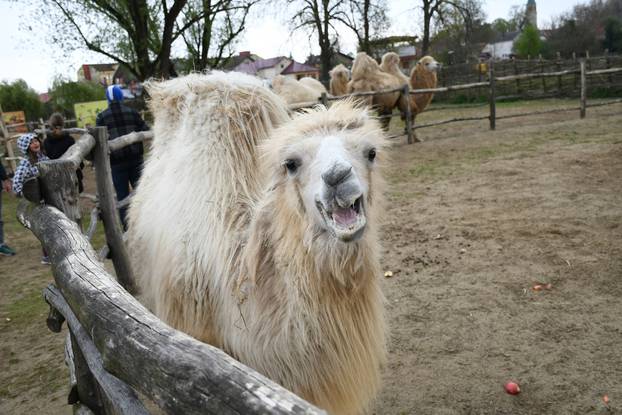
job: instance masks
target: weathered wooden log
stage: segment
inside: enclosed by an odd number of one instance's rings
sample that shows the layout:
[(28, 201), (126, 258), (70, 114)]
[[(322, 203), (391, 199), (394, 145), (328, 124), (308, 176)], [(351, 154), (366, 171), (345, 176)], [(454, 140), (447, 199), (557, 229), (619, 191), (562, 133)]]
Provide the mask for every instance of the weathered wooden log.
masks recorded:
[(414, 137), (412, 125), (412, 115), (410, 105), (410, 88), (408, 84), (404, 85), (400, 95), (401, 106), (405, 109), (404, 114), (405, 129), (407, 137), (407, 143), (411, 145), (414, 141)]
[(363, 97), (379, 95), (398, 92), (401, 92), (402, 88), (401, 86), (393, 89), (377, 91), (364, 92), (360, 92), (342, 95), (336, 96), (327, 96), (327, 100), (331, 101), (345, 99), (351, 97)]
[(319, 97), (317, 101), (310, 101), (295, 103), (289, 104), (288, 107), (287, 107), (289, 111), (295, 111), (300, 109), (313, 107), (319, 104), (320, 104)]
[(133, 132), (116, 138), (112, 140), (109, 140), (108, 145), (110, 152), (117, 150), (135, 143), (153, 139), (154, 135), (152, 131), (142, 131), (140, 132)]
[(490, 130), (496, 130), (496, 82), (495, 75), (494, 60), (491, 59), (489, 62), (489, 101), (490, 105), (489, 114), (489, 126)]
[(94, 130), (96, 142), (94, 153), (94, 164), (97, 172), (96, 177), (97, 189), (99, 201), (99, 206), (106, 236), (106, 240), (112, 255), (112, 260), (116, 275), (119, 282), (128, 292), (132, 294), (136, 292), (136, 287), (131, 269), (129, 257), (122, 236), (122, 226), (116, 206), (116, 196), (113, 188), (107, 138), (108, 135), (106, 127), (99, 127)]
[(590, 108), (593, 107), (605, 106), (622, 103), (622, 99), (614, 99), (616, 100), (611, 100), (604, 102), (590, 104), (586, 104), (586, 107)]
[(68, 148), (66, 152), (61, 156), (61, 159), (67, 160), (72, 162), (74, 166), (74, 170), (78, 169), (83, 160), (89, 156), (94, 148), (95, 144), (95, 138), (90, 134), (83, 134), (72, 146)]
[(622, 72), (622, 68), (612, 68), (608, 69), (596, 70), (586, 71), (586, 75), (596, 75), (609, 74)]
[[(87, 361), (76, 338), (73, 328), (71, 327), (69, 339), (73, 356), (73, 360), (74, 373), (76, 381), (76, 392), (78, 401), (90, 409), (94, 414), (98, 415), (103, 413), (101, 400), (98, 394), (98, 385), (94, 375), (91, 370)], [(55, 303), (46, 296), (46, 300)], [(54, 307), (59, 307), (57, 302)]]
[(55, 207), (64, 212), (66, 216), (77, 223), (81, 222), (81, 214), (78, 203), (78, 181), (73, 162), (68, 160), (57, 159), (43, 161), (38, 164), (40, 184), (43, 197), (46, 203)]
[(321, 414), (325, 413), (253, 370), (236, 361), (220, 350), (196, 340), (167, 326), (140, 304), (107, 274), (92, 248), (75, 224), (54, 207), (23, 202), (18, 207), (18, 219), (37, 236), (45, 248), (51, 252), (52, 269), (57, 286), (86, 333), (90, 335), (101, 355), (104, 369), (153, 401), (168, 413), (198, 414), (202, 413), (225, 414)]
[[(132, 415), (148, 413), (133, 391), (128, 385), (106, 372), (103, 366), (102, 358), (94, 343), (69, 306), (58, 289), (53, 285), (49, 285), (44, 291), (44, 298), (65, 317), (72, 334), (72, 347), (75, 363), (77, 351), (79, 352), (93, 377), (93, 379), (112, 405), (115, 413)], [(86, 392), (94, 394), (87, 399), (92, 399), (90, 404), (84, 401), (80, 389), (80, 379), (78, 373), (76, 373), (78, 388), (78, 393), (81, 402), (85, 403), (95, 412), (93, 405), (100, 405), (95, 398), (95, 384), (92, 385), (93, 389)]]
[(41, 188), (38, 177), (32, 177), (25, 180), (22, 190), (22, 196), (27, 200), (33, 203), (40, 203), (43, 201), (43, 197)]
[(555, 72), (541, 73), (534, 73), (526, 74), (514, 75), (499, 77), (494, 78), (498, 82), (510, 81), (520, 79), (520, 80), (529, 79), (551, 77), (555, 77), (577, 73), (579, 72), (575, 69), (567, 70)]
[(91, 241), (97, 227), (99, 216), (99, 209), (96, 205), (91, 211), (90, 214), (90, 218), (89, 225), (85, 233), (85, 236), (89, 239), (87, 240)]
[[(84, 128), (65, 128), (61, 131), (64, 133), (71, 134), (84, 134), (88, 133), (88, 129)], [(34, 129), (35, 133), (40, 134), (51, 134), (52, 130), (48, 128), (44, 129)]]
[(573, 111), (580, 109), (579, 107), (569, 107), (565, 108), (560, 108), (528, 112), (513, 114), (498, 116), (496, 118), (497, 120), (502, 119), (507, 119), (521, 117), (536, 115), (552, 113), (560, 112)]
[(60, 333), (62, 329), (62, 325), (65, 320), (64, 316), (57, 310), (54, 306), (50, 305), (50, 308), (46, 322), (47, 325), (50, 330), (55, 333)]
[(444, 120), (427, 123), (421, 124), (417, 124), (412, 128), (415, 129), (426, 128), (445, 124), (464, 121), (473, 121), (489, 119), (489, 115), (484, 116), (461, 117)]
[(8, 159), (11, 169), (14, 172), (16, 169), (17, 165), (15, 161), (15, 155), (13, 149), (12, 144), (10, 140), (8, 129), (4, 121), (2, 106), (0, 104), (0, 129), (2, 133), (4, 143), (7, 151)]
[(424, 94), (441, 92), (445, 92), (461, 90), (479, 88), (489, 86), (489, 82), (477, 82), (473, 83), (458, 85), (436, 88), (414, 89), (410, 90), (410, 95)]

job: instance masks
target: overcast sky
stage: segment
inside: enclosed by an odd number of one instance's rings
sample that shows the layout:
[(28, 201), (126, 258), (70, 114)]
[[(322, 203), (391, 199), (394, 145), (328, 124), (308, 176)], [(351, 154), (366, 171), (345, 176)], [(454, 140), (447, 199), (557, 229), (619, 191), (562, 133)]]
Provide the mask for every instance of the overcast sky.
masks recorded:
[[(0, 0), (0, 14), (2, 21), (0, 28), (0, 80), (10, 81), (21, 78), (26, 80), (30, 86), (40, 92), (46, 91), (57, 73), (75, 80), (78, 68), (84, 63), (98, 63), (109, 62), (106, 58), (94, 53), (82, 51), (72, 53), (69, 58), (65, 58), (44, 40), (45, 30), (36, 35), (30, 31), (24, 30), (25, 26), (37, 24), (28, 20), (28, 9), (23, 3)], [(309, 36), (297, 32), (292, 38), (286, 24), (281, 23), (286, 16), (262, 15), (249, 20), (247, 33), (236, 49), (238, 51), (248, 50), (265, 58), (282, 55), (291, 56), (302, 63), (310, 53), (319, 53), (319, 48)], [(410, 35), (418, 34), (420, 23), (415, 10), (418, 0), (387, 0), (389, 7), (389, 14), (393, 22), (389, 35), (405, 34)], [(547, 26), (553, 17), (570, 10), (575, 4), (588, 2), (588, 0), (539, 0), (537, 4), (539, 27)], [(507, 18), (511, 7), (515, 5), (522, 5), (527, 0), (483, 0), (484, 8), (489, 22), (500, 17)], [(354, 54), (356, 46), (355, 37), (348, 31), (342, 31), (340, 40), (343, 51)]]

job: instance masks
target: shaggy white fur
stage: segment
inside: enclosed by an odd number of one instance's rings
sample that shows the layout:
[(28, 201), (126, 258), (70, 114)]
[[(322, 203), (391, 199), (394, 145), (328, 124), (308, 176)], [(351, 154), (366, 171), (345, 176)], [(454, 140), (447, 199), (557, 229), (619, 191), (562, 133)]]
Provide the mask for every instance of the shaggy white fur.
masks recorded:
[(281, 75), (276, 75), (272, 81), (272, 86), (275, 93), (283, 98), (289, 104), (308, 102), (319, 102), (320, 94), (327, 92), (325, 87), (318, 81), (312, 78), (306, 77), (299, 80)]
[(382, 211), (383, 182), (380, 171), (384, 158), (385, 141), (376, 121), (363, 110), (347, 102), (336, 103), (328, 110), (320, 106), (289, 119), (284, 102), (248, 75), (215, 73), (208, 75), (194, 75), (148, 85), (154, 117), (154, 142), (130, 208), (129, 248), (145, 302), (157, 315), (172, 326), (216, 346), (313, 403), (335, 414), (362, 413), (376, 394), (385, 353), (385, 323), (379, 277), (378, 217)]

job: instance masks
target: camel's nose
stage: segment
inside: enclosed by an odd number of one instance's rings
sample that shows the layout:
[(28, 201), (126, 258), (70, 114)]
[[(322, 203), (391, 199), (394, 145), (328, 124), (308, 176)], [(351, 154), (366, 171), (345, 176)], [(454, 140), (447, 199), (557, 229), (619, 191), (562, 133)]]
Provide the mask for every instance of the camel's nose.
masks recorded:
[(324, 172), (321, 176), (324, 182), (329, 186), (334, 187), (338, 185), (347, 179), (351, 175), (352, 171), (352, 166), (348, 164), (341, 162), (337, 162), (331, 166), (328, 170)]

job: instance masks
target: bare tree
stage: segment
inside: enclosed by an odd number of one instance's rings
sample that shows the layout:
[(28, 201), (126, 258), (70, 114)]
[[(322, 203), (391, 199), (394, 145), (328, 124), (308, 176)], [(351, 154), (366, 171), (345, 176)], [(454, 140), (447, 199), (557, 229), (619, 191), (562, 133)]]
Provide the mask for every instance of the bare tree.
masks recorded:
[(420, 7), (423, 13), (423, 27), (422, 50), (422, 54), (427, 54), (429, 50), (433, 24), (435, 20), (439, 21), (442, 25), (446, 15), (450, 10), (457, 10), (465, 16), (465, 22), (471, 22), (472, 18), (469, 15), (469, 9), (462, 0), (421, 0)]
[(358, 43), (358, 50), (371, 54), (371, 48), (370, 41), (372, 37), (377, 37), (387, 29), (389, 25), (389, 20), (386, 13), (387, 7), (386, 0), (348, 0), (344, 5), (344, 11), (343, 15), (338, 15), (337, 18), (339, 20), (354, 32), (357, 37)]
[(182, 21), (181, 26), (187, 25), (188, 22), (192, 22), (186, 31), (181, 32), (194, 70), (201, 70), (219, 67), (228, 60), (233, 53), (233, 47), (246, 27), (246, 20), (251, 7), (262, 0), (191, 0), (182, 13)]
[(333, 48), (338, 39), (337, 32), (334, 26), (334, 22), (344, 19), (343, 5), (345, 0), (287, 0), (289, 5), (300, 5), (300, 7), (294, 15), (293, 20), (295, 23), (293, 30), (305, 28), (309, 28), (312, 32), (317, 33), (320, 50), (320, 80), (326, 85), (328, 85), (329, 79), (329, 71), (332, 65), (333, 53)]

